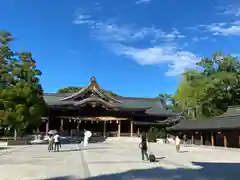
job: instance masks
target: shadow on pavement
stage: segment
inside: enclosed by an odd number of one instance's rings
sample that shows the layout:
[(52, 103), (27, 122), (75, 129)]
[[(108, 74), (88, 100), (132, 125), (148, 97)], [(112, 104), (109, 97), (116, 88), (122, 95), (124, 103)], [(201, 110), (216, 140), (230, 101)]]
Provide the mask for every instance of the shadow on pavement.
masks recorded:
[(181, 151), (178, 153), (186, 153), (190, 151), (188, 151)]
[(78, 151), (82, 151), (86, 150), (87, 152), (87, 150), (98, 149), (96, 150), (103, 149), (110, 149), (106, 147), (88, 147), (85, 149), (81, 148), (71, 149), (67, 149), (61, 150), (61, 148), (59, 152), (69, 152)]
[(0, 147), (0, 150), (3, 150), (10, 149), (10, 147)]
[(157, 160), (165, 159), (167, 157), (156, 157), (156, 161)]
[[(194, 168), (194, 169), (187, 168), (167, 169), (161, 167), (148, 169), (144, 169), (132, 170), (120, 173), (102, 175), (88, 178), (85, 178), (85, 180), (135, 180), (139, 179), (146, 180), (240, 180), (240, 163), (216, 163), (196, 162), (192, 162), (193, 165), (198, 167), (198, 169)], [(72, 176), (67, 176), (63, 177), (55, 177), (44, 180), (71, 180), (75, 179), (76, 180), (81, 180), (77, 178)]]

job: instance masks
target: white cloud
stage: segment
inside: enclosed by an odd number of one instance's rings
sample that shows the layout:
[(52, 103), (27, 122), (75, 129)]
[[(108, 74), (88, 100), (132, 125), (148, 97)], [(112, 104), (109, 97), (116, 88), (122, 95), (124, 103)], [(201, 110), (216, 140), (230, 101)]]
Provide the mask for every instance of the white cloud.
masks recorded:
[(151, 2), (151, 0), (137, 0), (136, 3), (137, 4), (146, 4)]
[(237, 5), (228, 5), (230, 6), (218, 7), (216, 8), (221, 11), (218, 14), (226, 16), (230, 16), (232, 21), (223, 22), (213, 23), (209, 25), (201, 25), (201, 28), (203, 28), (214, 35), (221, 36), (239, 36), (240, 34), (240, 7)]
[(210, 25), (205, 26), (207, 30), (215, 35), (232, 36), (240, 36), (240, 26), (239, 21), (234, 22), (229, 24), (225, 23), (217, 23), (219, 24), (215, 23)]
[(232, 15), (237, 17), (240, 16), (240, 7), (237, 5), (228, 5), (230, 6), (221, 7), (217, 8), (221, 10), (221, 13), (218, 14), (225, 15)]
[(172, 41), (177, 39), (184, 38), (185, 36), (175, 29), (168, 33), (156, 28), (152, 27), (143, 27), (141, 28), (128, 25), (119, 25), (115, 23), (101, 22), (97, 22), (99, 23), (96, 23), (94, 28), (96, 33), (95, 36), (97, 39), (114, 42), (130, 42), (137, 41), (145, 39), (148, 39), (152, 41), (150, 42), (167, 41)]
[(75, 18), (73, 22), (75, 24), (83, 24), (92, 25), (96, 22), (95, 21), (91, 19), (91, 15), (90, 15), (86, 13), (81, 9), (79, 9), (75, 15), (74, 14)]
[(197, 36), (192, 39), (194, 41), (192, 42), (197, 42), (209, 39), (209, 37), (207, 36)]
[[(179, 40), (186, 37), (178, 31), (178, 30), (174, 28), (167, 32), (157, 28), (153, 27), (137, 27), (133, 25), (122, 25), (115, 23), (117, 22), (103, 21), (94, 19), (89, 15), (80, 11), (76, 17), (73, 23), (80, 25), (85, 25), (91, 29), (95, 38), (99, 40), (107, 43), (112, 51), (118, 55), (126, 57), (135, 61), (141, 65), (160, 65), (163, 63), (169, 64), (169, 68), (167, 69), (165, 74), (168, 76), (173, 76), (181, 74), (185, 69), (195, 67), (196, 62), (200, 59), (191, 52), (180, 50), (177, 45)], [(139, 48), (136, 46), (136, 42), (138, 43), (145, 42), (142, 44), (146, 45), (147, 44), (146, 48)]]
[(178, 50), (177, 48), (169, 46), (156, 46), (148, 48), (138, 48), (123, 46), (117, 46), (119, 47), (115, 47), (115, 52), (118, 54), (123, 55), (129, 58), (133, 59), (138, 63), (142, 65), (159, 65), (163, 63), (168, 63), (170, 68), (166, 71), (165, 75), (169, 76), (173, 76), (178, 75), (184, 72), (185, 69), (191, 68), (195, 68), (196, 63), (199, 59), (197, 56), (192, 53), (191, 52)]

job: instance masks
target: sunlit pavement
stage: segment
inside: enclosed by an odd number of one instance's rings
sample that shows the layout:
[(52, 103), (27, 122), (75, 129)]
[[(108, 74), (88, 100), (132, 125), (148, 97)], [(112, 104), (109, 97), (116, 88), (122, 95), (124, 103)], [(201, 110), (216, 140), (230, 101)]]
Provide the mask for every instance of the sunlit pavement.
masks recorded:
[(140, 152), (137, 142), (108, 141), (106, 142), (89, 144), (88, 149), (82, 151), (81, 145), (73, 144), (63, 145), (61, 152), (47, 152), (47, 145), (35, 145), (15, 148), (8, 150), (0, 151), (0, 180), (6, 180), (55, 179), (82, 179), (111, 180), (138, 180), (143, 179), (148, 180), (176, 180), (180, 179), (191, 180), (240, 180), (240, 151), (222, 150), (209, 148), (191, 147), (181, 148), (181, 153), (176, 153), (173, 145), (150, 144), (150, 150), (155, 154), (158, 159), (157, 163), (151, 163), (147, 161), (142, 161)]

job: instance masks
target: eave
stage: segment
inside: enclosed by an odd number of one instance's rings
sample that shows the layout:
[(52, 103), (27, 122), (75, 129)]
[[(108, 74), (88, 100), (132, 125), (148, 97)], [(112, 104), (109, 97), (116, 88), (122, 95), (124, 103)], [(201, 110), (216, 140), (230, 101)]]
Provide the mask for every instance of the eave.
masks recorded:
[(170, 118), (169, 118), (165, 120), (161, 120), (145, 121), (134, 121), (133, 120), (134, 124), (139, 125), (150, 125), (159, 126), (170, 127), (179, 123), (183, 118), (182, 116), (176, 116), (178, 117)]

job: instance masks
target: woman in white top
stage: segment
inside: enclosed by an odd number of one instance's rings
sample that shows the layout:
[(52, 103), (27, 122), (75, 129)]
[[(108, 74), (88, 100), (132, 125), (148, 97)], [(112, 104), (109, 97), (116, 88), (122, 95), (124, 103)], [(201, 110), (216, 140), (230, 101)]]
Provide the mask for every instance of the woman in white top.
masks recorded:
[(54, 140), (52, 135), (49, 135), (48, 140), (48, 150), (49, 152), (53, 150), (53, 146)]
[(177, 135), (175, 141), (176, 147), (176, 151), (179, 152), (180, 152), (180, 145), (181, 141), (179, 137)]
[(59, 152), (60, 144), (60, 137), (58, 133), (54, 135), (54, 151), (57, 152), (55, 151)]

